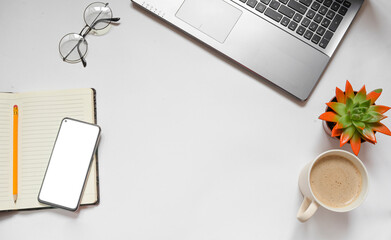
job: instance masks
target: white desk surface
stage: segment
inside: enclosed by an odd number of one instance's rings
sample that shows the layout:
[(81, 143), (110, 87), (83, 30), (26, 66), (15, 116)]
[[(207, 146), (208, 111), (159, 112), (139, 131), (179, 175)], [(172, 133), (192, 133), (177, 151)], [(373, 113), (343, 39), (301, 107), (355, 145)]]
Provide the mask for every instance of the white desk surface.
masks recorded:
[[(391, 239), (391, 137), (377, 133), (378, 145), (364, 144), (359, 155), (367, 167), (370, 175), (370, 192), (364, 204), (350, 213), (338, 214), (321, 209), (304, 225), (295, 218), (302, 198), (297, 185), (298, 176), (302, 167), (323, 151), (340, 147), (338, 142), (326, 136), (318, 116), (325, 110), (325, 103), (333, 96), (336, 86), (343, 88), (347, 78), (357, 90), (365, 83), (368, 90), (384, 88), (378, 104), (391, 105), (391, 2), (387, 0), (367, 0), (308, 101), (302, 103), (178, 30), (137, 8), (126, 0), (111, 0), (110, 4), (115, 16), (121, 17), (120, 25), (112, 27), (105, 36), (88, 36), (89, 50), (86, 69), (80, 64), (63, 63), (58, 52), (58, 42), (66, 33), (79, 31), (84, 25), (82, 13), (90, 1), (71, 1), (49, 0), (44, 1), (2, 0), (0, 11), (0, 90), (16, 92), (93, 87), (97, 90), (98, 122), (102, 129), (99, 157), (101, 203), (74, 213), (58, 210), (46, 210), (10, 213), (0, 213), (0, 239), (157, 239), (161, 240), (240, 239), (372, 239)], [(384, 119), (384, 123), (391, 128), (391, 119)]]

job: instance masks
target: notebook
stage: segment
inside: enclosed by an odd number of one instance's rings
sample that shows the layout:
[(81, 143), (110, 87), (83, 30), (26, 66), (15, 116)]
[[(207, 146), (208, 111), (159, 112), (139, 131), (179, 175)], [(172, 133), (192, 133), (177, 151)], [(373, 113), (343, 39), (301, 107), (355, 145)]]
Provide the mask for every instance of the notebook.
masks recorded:
[[(68, 117), (91, 123), (96, 123), (96, 112), (95, 89), (75, 89), (70, 90), (18, 93), (0, 93), (0, 211), (25, 210), (48, 208), (49, 206), (38, 202), (37, 198), (52, 150), (58, 131), (61, 122), (64, 117)], [(99, 203), (99, 187), (97, 157), (95, 154), (90, 170), (80, 205), (90, 205)], [(15, 204), (13, 198), (13, 106), (18, 104), (19, 112), (18, 153), (18, 198)]]

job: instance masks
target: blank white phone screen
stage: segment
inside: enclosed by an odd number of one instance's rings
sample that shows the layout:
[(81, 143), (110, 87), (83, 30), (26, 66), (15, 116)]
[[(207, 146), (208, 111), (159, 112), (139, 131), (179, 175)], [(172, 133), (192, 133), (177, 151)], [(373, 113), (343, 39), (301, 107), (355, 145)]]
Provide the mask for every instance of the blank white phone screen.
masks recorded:
[(99, 126), (72, 119), (66, 118), (62, 120), (62, 122), (57, 137), (39, 194), (38, 199), (39, 202), (74, 211), (78, 208), (85, 183), (98, 140), (100, 132)]

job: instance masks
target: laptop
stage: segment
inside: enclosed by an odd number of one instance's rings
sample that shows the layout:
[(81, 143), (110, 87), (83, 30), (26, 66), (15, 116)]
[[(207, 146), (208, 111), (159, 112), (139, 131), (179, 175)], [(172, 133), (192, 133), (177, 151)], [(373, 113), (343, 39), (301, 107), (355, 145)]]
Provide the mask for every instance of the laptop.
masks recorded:
[(351, 23), (362, 5), (364, 0), (132, 0), (133, 2), (186, 32), (267, 80), (271, 82), (303, 101), (307, 99), (318, 81)]

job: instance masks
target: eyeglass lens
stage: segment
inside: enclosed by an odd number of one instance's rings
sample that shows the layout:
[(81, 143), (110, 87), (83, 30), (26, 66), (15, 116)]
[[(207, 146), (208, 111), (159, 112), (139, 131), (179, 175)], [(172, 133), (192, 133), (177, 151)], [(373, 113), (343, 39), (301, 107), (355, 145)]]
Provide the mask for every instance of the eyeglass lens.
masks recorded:
[(110, 21), (100, 21), (96, 24), (94, 26), (94, 23), (101, 19), (108, 19), (112, 18), (112, 12), (107, 3), (103, 3), (95, 2), (97, 3), (93, 3), (88, 6), (87, 7), (84, 12), (84, 20), (86, 24), (96, 30), (100, 30), (106, 28), (110, 23)]
[(60, 53), (64, 60), (65, 60), (69, 62), (76, 62), (80, 61), (80, 59), (86, 55), (88, 47), (88, 45), (85, 39), (80, 35), (75, 33), (71, 33), (66, 35), (61, 39), (59, 50), (60, 48)]

